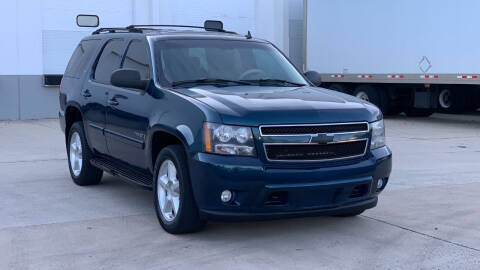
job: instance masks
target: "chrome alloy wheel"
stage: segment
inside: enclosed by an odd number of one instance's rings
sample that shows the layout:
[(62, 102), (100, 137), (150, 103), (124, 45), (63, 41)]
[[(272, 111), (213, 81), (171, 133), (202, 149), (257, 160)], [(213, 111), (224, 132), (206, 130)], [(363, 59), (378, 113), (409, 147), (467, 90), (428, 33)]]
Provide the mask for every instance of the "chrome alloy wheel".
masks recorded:
[(74, 132), (71, 137), (70, 140), (70, 146), (69, 151), (70, 163), (71, 169), (75, 177), (79, 177), (82, 167), (83, 158), (82, 157), (82, 146), (80, 136), (78, 132)]
[(361, 91), (357, 93), (356, 96), (356, 97), (365, 101), (369, 101), (369, 97), (367, 93), (363, 91)]
[(164, 219), (168, 222), (172, 222), (178, 214), (180, 199), (180, 191), (179, 182), (177, 178), (177, 170), (174, 163), (169, 159), (162, 161), (158, 175), (157, 184), (157, 191), (158, 203), (159, 209)]

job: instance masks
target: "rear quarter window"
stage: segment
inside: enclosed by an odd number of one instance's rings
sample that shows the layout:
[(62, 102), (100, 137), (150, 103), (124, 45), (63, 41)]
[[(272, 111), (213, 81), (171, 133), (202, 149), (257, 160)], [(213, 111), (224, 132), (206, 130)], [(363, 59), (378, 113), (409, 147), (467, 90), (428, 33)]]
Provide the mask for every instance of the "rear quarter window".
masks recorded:
[(100, 40), (96, 39), (90, 39), (88, 40), (82, 40), (76, 48), (68, 64), (64, 74), (67, 77), (80, 78), (83, 72), (87, 70), (89, 61), (92, 57), (98, 46), (99, 46)]

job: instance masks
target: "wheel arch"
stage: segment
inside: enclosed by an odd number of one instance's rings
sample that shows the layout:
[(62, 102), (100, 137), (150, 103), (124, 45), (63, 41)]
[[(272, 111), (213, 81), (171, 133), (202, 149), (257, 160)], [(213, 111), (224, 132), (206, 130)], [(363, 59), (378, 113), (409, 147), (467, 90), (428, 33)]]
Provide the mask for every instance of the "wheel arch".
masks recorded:
[(188, 131), (182, 130), (177, 127), (177, 129), (161, 125), (156, 125), (151, 128), (146, 144), (148, 165), (149, 170), (153, 173), (156, 159), (161, 150), (165, 147), (169, 145), (181, 145), (184, 149), (188, 157), (189, 147), (192, 143), (190, 138), (191, 134), (184, 134)]
[(68, 137), (69, 131), (74, 122), (80, 121), (83, 122), (83, 116), (80, 108), (81, 107), (74, 103), (67, 104), (67, 105), (65, 109), (65, 136)]

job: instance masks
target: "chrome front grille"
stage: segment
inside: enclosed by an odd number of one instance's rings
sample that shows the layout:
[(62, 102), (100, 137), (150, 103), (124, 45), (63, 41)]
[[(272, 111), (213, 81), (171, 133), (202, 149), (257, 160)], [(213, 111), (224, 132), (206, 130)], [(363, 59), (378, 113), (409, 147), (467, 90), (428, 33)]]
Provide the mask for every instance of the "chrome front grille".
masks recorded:
[(345, 159), (362, 156), (367, 152), (370, 131), (368, 122), (361, 122), (359, 123), (347, 123), (300, 125), (264, 125), (260, 126), (260, 133), (262, 137), (264, 150), (267, 160), (272, 161), (321, 161)]

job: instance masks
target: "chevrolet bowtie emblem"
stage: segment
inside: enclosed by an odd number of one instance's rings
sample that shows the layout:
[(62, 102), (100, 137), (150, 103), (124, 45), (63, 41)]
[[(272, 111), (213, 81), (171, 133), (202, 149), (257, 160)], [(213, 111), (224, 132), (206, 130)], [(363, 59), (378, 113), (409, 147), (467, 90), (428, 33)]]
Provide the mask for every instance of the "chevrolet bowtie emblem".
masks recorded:
[(328, 134), (314, 134), (312, 135), (311, 136), (310, 143), (323, 144), (325, 144), (330, 143), (334, 141), (334, 135)]

